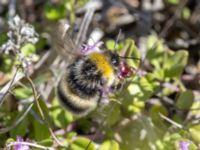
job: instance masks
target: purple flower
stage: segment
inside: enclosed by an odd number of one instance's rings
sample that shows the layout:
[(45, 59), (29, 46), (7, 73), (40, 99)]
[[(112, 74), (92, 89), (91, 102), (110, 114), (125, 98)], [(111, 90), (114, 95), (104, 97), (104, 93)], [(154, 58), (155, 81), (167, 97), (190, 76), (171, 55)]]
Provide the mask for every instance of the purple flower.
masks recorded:
[(190, 142), (186, 141), (180, 141), (179, 144), (180, 149), (183, 150), (189, 150), (188, 146), (190, 145)]
[[(14, 150), (29, 150), (30, 149), (29, 146), (22, 144), (18, 143), (20, 144), (18, 144), (14, 146)], [(24, 141), (21, 137), (17, 137), (17, 141), (15, 142), (24, 142)]]
[(86, 44), (82, 45), (81, 50), (80, 48), (81, 53), (84, 53), (82, 54), (87, 55), (92, 52), (100, 52), (101, 51), (99, 47), (104, 43), (101, 41), (99, 42), (98, 42), (92, 45), (88, 45)]

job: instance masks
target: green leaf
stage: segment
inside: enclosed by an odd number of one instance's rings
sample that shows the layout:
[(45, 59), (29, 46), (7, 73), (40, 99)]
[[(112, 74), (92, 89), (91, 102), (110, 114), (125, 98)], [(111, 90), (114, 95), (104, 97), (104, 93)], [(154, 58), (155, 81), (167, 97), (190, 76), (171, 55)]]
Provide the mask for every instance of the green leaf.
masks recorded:
[(45, 37), (41, 37), (40, 39), (39, 37), (39, 41), (35, 44), (37, 51), (38, 49), (41, 50), (45, 49), (45, 47), (48, 43), (46, 38)]
[(159, 69), (161, 70), (156, 70), (151, 74), (153, 74), (153, 78), (157, 79), (162, 81), (162, 79), (163, 81), (165, 77), (165, 73), (163, 69)]
[(13, 60), (9, 55), (1, 54), (0, 57), (0, 70), (6, 73), (7, 72), (11, 71), (14, 61)]
[(44, 139), (38, 142), (38, 144), (40, 144), (44, 146), (49, 146), (49, 147), (53, 145), (53, 139), (49, 138), (48, 139)]
[(94, 146), (93, 142), (92, 142), (88, 139), (83, 137), (79, 137), (71, 144), (70, 145), (71, 150), (85, 150), (87, 147), (87, 150), (95, 150), (95, 146)]
[(112, 50), (115, 48), (116, 49), (118, 49), (118, 43), (117, 45), (116, 41), (112, 40), (107, 40), (105, 44), (107, 49)]
[(54, 124), (58, 127), (61, 128), (65, 128), (67, 125), (73, 121), (73, 117), (72, 113), (69, 112), (65, 110), (61, 107), (60, 106), (60, 105), (57, 99), (54, 99), (52, 105), (52, 107), (50, 111), (50, 114)]
[(141, 88), (142, 86), (143, 90), (153, 92), (153, 85), (150, 83), (152, 82), (148, 82), (150, 81), (146, 78), (144, 77), (142, 78), (141, 78), (140, 82)]
[(188, 90), (189, 91), (182, 92), (179, 96), (177, 100), (176, 105), (179, 109), (189, 109), (192, 105), (194, 101), (194, 96), (192, 91)]
[(185, 7), (182, 12), (182, 15), (184, 19), (189, 19), (191, 15), (190, 9), (186, 7)]
[(111, 126), (114, 125), (118, 120), (119, 122), (120, 116), (120, 107), (118, 103), (113, 101), (111, 102), (110, 102), (108, 106), (104, 108), (103, 112), (108, 112), (109, 116), (106, 117), (106, 123)]
[(170, 135), (170, 140), (174, 140), (173, 141), (177, 140), (181, 138), (181, 135), (178, 133), (173, 133), (171, 134)]
[(50, 134), (49, 130), (47, 126), (44, 122), (42, 123), (38, 122), (38, 120), (34, 120), (33, 122), (33, 126), (34, 128), (33, 129), (35, 130), (32, 131), (34, 134), (35, 139), (38, 141), (39, 141), (50, 138), (51, 135)]
[[(47, 106), (45, 101), (41, 99), (38, 99), (40, 107), (44, 115), (46, 121), (50, 124), (51, 122), (51, 118), (49, 114), (49, 108)], [(36, 106), (34, 104), (34, 110)], [(39, 111), (38, 112), (38, 114), (40, 114)], [(38, 106), (37, 109), (38, 110)]]
[(175, 121), (177, 123), (182, 124), (184, 120), (183, 119), (180, 115), (174, 114), (172, 118), (174, 122)]
[(119, 145), (116, 141), (112, 140), (107, 141), (103, 142), (103, 143), (99, 148), (98, 150), (120, 150)]
[(31, 44), (32, 43), (28, 43), (24, 45), (21, 49), (22, 54), (25, 56), (30, 56), (30, 55), (35, 53), (36, 52), (36, 48), (35, 45)]
[(17, 136), (19, 136), (24, 137), (27, 131), (28, 125), (28, 121), (25, 117), (22, 122), (15, 127), (15, 128), (10, 131), (10, 136), (14, 138)]
[(153, 105), (150, 110), (150, 116), (152, 120), (156, 126), (163, 126), (164, 124), (163, 125), (163, 120), (160, 116), (159, 114), (164, 114), (162, 115), (167, 116), (168, 115), (168, 111), (167, 110), (164, 106), (160, 104), (155, 104), (157, 105)]
[(12, 138), (8, 138), (4, 144), (6, 144), (6, 145), (12, 142), (14, 142), (16, 141)]
[[(121, 43), (116, 43), (116, 41), (112, 40), (107, 40), (106, 43), (106, 47), (111, 50), (119, 51), (120, 54), (121, 50), (125, 50), (126, 54), (125, 52), (125, 56), (134, 58), (132, 59), (128, 59), (126, 60), (130, 66), (137, 68), (140, 62), (141, 61), (137, 59), (140, 59), (140, 54), (135, 44), (134, 40), (130, 39), (128, 39), (124, 42), (126, 43), (119, 42)], [(123, 53), (122, 55), (124, 55)]]
[(73, 132), (68, 132), (67, 134), (67, 138), (70, 139), (72, 139), (76, 137), (77, 135), (77, 133), (72, 131)]
[(135, 97), (132, 105), (129, 105), (128, 110), (132, 112), (137, 113), (141, 112), (143, 109), (145, 104), (144, 101), (139, 100), (136, 98)]
[(66, 127), (69, 122), (67, 121), (65, 117), (65, 113), (64, 110), (59, 107), (55, 109), (54, 109), (51, 114), (52, 118), (54, 123), (57, 127), (62, 128)]
[[(155, 128), (155, 126), (149, 118), (143, 115), (138, 115), (138, 118), (131, 121), (131, 120), (124, 122), (124, 124), (118, 129), (116, 134), (120, 142), (120, 148), (123, 150), (131, 150), (136, 149), (147, 150), (151, 149), (149, 143), (149, 142), (154, 143), (156, 140), (161, 138), (158, 132)], [(160, 128), (159, 126), (159, 132), (163, 131), (162, 130), (161, 126)], [(125, 118), (124, 121), (126, 120)]]
[(180, 50), (180, 51), (173, 53), (172, 51), (165, 60), (163, 66), (163, 67), (165, 71), (165, 77), (175, 77), (179, 78), (183, 71), (183, 70), (185, 67), (187, 63), (188, 57), (188, 52), (184, 50)]
[(189, 146), (189, 150), (197, 150), (198, 148), (198, 146), (191, 142)]
[(160, 86), (158, 82), (156, 81), (155, 80), (153, 76), (153, 74), (148, 74), (144, 76), (140, 79), (139, 83), (141, 90), (141, 91), (138, 95), (140, 99), (141, 100), (145, 101), (146, 100), (152, 96), (154, 92), (155, 93), (158, 90), (159, 86)]
[(3, 32), (5, 33), (1, 33), (0, 36), (0, 46), (4, 44), (8, 39), (7, 33)]
[(35, 77), (34, 82), (35, 86), (38, 86), (45, 83), (45, 82), (49, 81), (50, 77), (51, 79), (52, 74), (49, 72), (46, 72), (42, 73), (39, 75)]
[(191, 107), (191, 111), (192, 115), (196, 115), (200, 114), (200, 108), (199, 110), (200, 106), (200, 101), (194, 101), (192, 106)]
[(45, 4), (44, 13), (46, 18), (50, 20), (57, 20), (65, 17), (66, 15), (66, 9), (64, 5), (65, 4), (56, 5), (58, 6), (48, 4), (46, 6)]
[(139, 85), (137, 84), (130, 84), (127, 89), (128, 89), (128, 90), (131, 95), (135, 95), (141, 92), (141, 89)]
[(15, 90), (13, 91), (16, 97), (16, 98), (20, 100), (21, 99), (26, 99), (30, 97), (31, 95), (32, 97), (32, 89), (30, 88), (15, 88), (17, 89), (13, 89)]
[(174, 4), (175, 5), (179, 4), (180, 0), (168, 0), (166, 1), (170, 4)]
[[(32, 133), (36, 140), (40, 141), (44, 139), (46, 139), (50, 137), (50, 134), (47, 124), (44, 122), (34, 118), (34, 121), (32, 118), (31, 121), (33, 125), (33, 132), (30, 133)], [(46, 105), (47, 104), (43, 101), (44, 100), (38, 99), (40, 107), (40, 108), (42, 111), (46, 122), (48, 122), (49, 125), (51, 125), (51, 118), (49, 116), (49, 110)], [(34, 113), (37, 113), (37, 117), (38, 115), (41, 119), (41, 115), (38, 107), (36, 106), (38, 105), (34, 105), (32, 111), (33, 109)]]
[(200, 133), (199, 135), (200, 131), (194, 128), (190, 128), (189, 131), (191, 135), (193, 140), (199, 144), (200, 144)]
[(156, 69), (161, 69), (161, 64), (163, 61), (164, 54), (165, 46), (164, 48), (163, 40), (160, 39), (159, 40), (157, 36), (154, 35), (150, 36), (149, 36), (147, 40), (147, 51), (148, 49), (146, 57), (150, 62)]
[(134, 58), (132, 59), (127, 59), (128, 64), (133, 67), (137, 68), (140, 62), (138, 59), (142, 58), (141, 57), (139, 52), (135, 44), (134, 40), (130, 39), (127, 39), (125, 42), (124, 48), (126, 51), (126, 56)]
[[(148, 37), (147, 42), (147, 46), (148, 52), (154, 51), (154, 52), (159, 53), (164, 52), (164, 48), (163, 41), (162, 39), (157, 39), (159, 38), (155, 35), (152, 35)], [(153, 54), (149, 53), (149, 55), (154, 56), (155, 56), (155, 53)]]
[[(177, 142), (182, 139), (182, 136), (178, 133), (172, 133), (166, 132), (163, 139), (162, 143), (164, 147), (163, 146), (162, 150), (172, 150), (173, 149), (174, 150), (178, 148), (176, 148), (177, 146)], [(165, 129), (168, 130), (168, 129), (169, 128)]]

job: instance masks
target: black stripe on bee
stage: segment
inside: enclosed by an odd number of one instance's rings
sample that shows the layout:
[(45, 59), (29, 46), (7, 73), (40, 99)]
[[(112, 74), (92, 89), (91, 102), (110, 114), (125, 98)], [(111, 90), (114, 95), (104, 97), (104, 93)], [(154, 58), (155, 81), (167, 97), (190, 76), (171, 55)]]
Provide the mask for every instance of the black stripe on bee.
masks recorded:
[(63, 76), (59, 83), (57, 91), (58, 96), (60, 100), (67, 109), (72, 112), (79, 115), (83, 115), (86, 114), (92, 110), (96, 107), (101, 98), (101, 93), (99, 87), (99, 86), (101, 82), (102, 75), (101, 73), (97, 68), (95, 64), (93, 64), (87, 57), (83, 59), (77, 59), (74, 63), (69, 66), (68, 66), (66, 74)]
[(70, 99), (67, 95), (67, 93), (64, 93), (61, 87), (61, 86), (62, 85), (58, 86), (58, 91), (57, 89), (58, 96), (62, 103), (71, 111), (78, 114), (79, 112), (80, 114), (83, 113), (87, 112), (87, 109), (89, 108), (83, 108), (78, 105), (78, 106), (72, 102), (74, 101)]
[(94, 64), (89, 60), (84, 60), (84, 61), (80, 59), (70, 66), (69, 67), (69, 72), (68, 76), (66, 80), (69, 84), (69, 86), (73, 93), (76, 94), (82, 98), (86, 98), (91, 97), (97, 94), (97, 92), (99, 92), (98, 88), (98, 84), (100, 84), (101, 78), (101, 74), (97, 69), (96, 65)]

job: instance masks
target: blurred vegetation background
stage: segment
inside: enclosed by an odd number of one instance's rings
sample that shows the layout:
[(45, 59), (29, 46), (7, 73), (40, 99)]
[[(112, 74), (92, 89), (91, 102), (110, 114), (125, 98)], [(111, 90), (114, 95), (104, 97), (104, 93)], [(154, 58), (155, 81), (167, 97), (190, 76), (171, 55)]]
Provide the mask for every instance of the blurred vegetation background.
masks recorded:
[[(9, 0), (0, 0), (0, 7), (0, 148), (20, 150), (31, 149), (108, 150), (192, 150), (200, 149), (200, 0), (194, 0), (80, 0)], [(129, 78), (123, 90), (110, 96), (110, 103), (99, 107), (88, 116), (80, 118), (74, 116), (60, 105), (55, 93), (56, 82), (63, 68), (61, 61), (57, 59), (57, 55), (52, 48), (53, 38), (50, 33), (55, 27), (55, 23), (63, 19), (67, 20), (71, 26), (71, 35), (73, 39), (77, 39), (84, 17), (91, 15), (84, 25), (89, 24), (87, 34), (82, 40), (89, 43), (93, 40), (97, 41), (102, 40), (105, 48), (121, 52), (128, 51), (129, 56), (141, 58), (142, 62), (135, 60), (128, 60), (129, 64), (134, 67), (136, 71), (135, 75)], [(118, 35), (118, 43), (115, 42)]]

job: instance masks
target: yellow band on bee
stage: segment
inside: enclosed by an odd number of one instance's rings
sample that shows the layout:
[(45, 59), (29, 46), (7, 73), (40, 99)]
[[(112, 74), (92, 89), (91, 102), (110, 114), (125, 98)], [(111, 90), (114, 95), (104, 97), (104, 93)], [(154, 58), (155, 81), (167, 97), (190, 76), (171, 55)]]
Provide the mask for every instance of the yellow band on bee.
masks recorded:
[(114, 75), (113, 68), (109, 62), (106, 55), (102, 53), (94, 52), (95, 53), (91, 53), (89, 56), (90, 60), (94, 62), (99, 70), (101, 71), (104, 77), (110, 80), (110, 78), (113, 78), (113, 73)]

